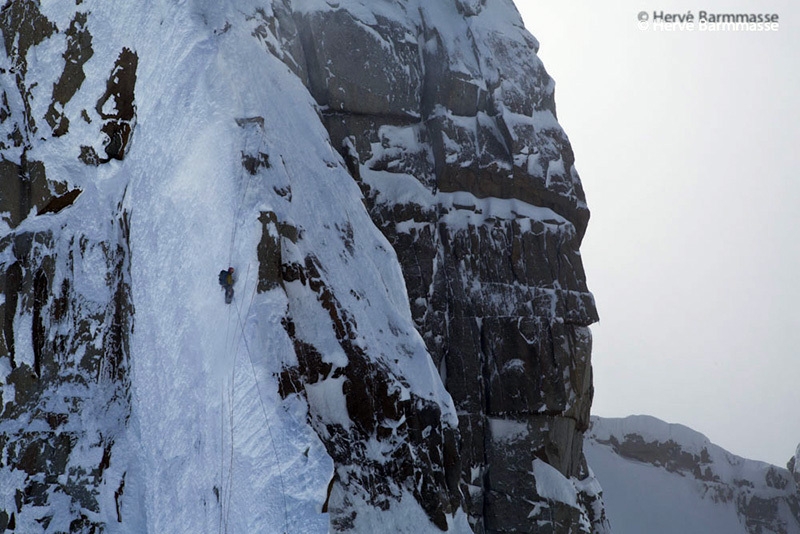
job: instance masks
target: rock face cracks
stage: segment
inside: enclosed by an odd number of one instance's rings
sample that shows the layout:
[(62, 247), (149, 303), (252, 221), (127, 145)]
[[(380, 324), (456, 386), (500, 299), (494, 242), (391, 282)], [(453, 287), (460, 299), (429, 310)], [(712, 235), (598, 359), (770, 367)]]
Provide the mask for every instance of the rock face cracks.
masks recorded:
[[(296, 31), (304, 53), (304, 73), (310, 92), (318, 102), (333, 145), (341, 151), (350, 171), (361, 187), (372, 218), (396, 250), (406, 282), (412, 315), (458, 411), (461, 437), (461, 484), (472, 526), (478, 532), (530, 531), (567, 532), (606, 528), (598, 493), (576, 489), (578, 506), (561, 503), (537, 492), (533, 462), (538, 459), (554, 467), (568, 485), (590, 477), (582, 452), (582, 436), (588, 425), (592, 391), (589, 324), (597, 320), (593, 299), (587, 288), (578, 248), (589, 217), (569, 142), (555, 119), (553, 84), (536, 55), (537, 42), (523, 29), (514, 8), (456, 3), (433, 7), (402, 2), (394, 13), (376, 11), (367, 15), (344, 2), (339, 9), (295, 14)], [(494, 26), (499, 10), (507, 9), (502, 29)]]
[[(132, 367), (188, 388), (186, 375), (161, 377), (158, 362), (174, 363), (179, 354), (161, 354), (162, 344), (137, 361), (134, 295), (157, 296), (173, 287), (167, 270), (158, 281), (132, 267), (137, 253), (143, 266), (158, 266), (159, 256), (198, 236), (206, 215), (183, 209), (190, 201), (207, 210), (233, 233), (226, 258), (243, 262), (236, 299), (248, 298), (258, 319), (241, 314), (239, 325), (254, 347), (280, 347), (285, 354), (258, 354), (251, 371), (288, 405), (295, 401), (308, 408), (302, 428), (320, 439), (312, 445), (332, 459), (334, 470), (325, 507), (335, 531), (370, 531), (382, 518), (413, 510), (424, 529), (485, 532), (607, 532), (599, 487), (587, 468), (581, 447), (592, 398), (590, 324), (598, 319), (578, 251), (589, 217), (569, 141), (556, 120), (552, 81), (536, 55), (538, 42), (526, 31), (511, 1), (466, 0), (375, 2), (270, 1), (238, 4), (158, 2), (142, 10), (90, 1), (44, 6), (37, 0), (10, 0), (0, 10), (5, 57), (0, 62), (0, 395), (1, 530), (99, 532), (115, 521), (137, 526), (170, 524), (148, 485), (162, 470), (136, 462), (159, 462), (162, 450), (179, 458), (170, 467), (196, 485), (182, 517), (189, 522), (231, 506), (231, 491), (192, 478), (191, 467), (218, 444), (218, 420), (176, 430), (165, 425), (143, 454), (135, 423), (135, 400)], [(138, 324), (160, 336), (158, 301), (189, 326), (220, 311), (187, 284), (192, 306), (155, 299), (139, 309)], [(213, 347), (198, 346), (190, 371), (199, 384), (215, 370)], [(259, 525), (263, 514), (245, 495), (241, 524)], [(164, 397), (142, 385), (143, 411)], [(198, 393), (192, 413), (206, 415), (213, 403)], [(314, 491), (296, 487), (295, 498), (311, 507)], [(190, 429), (200, 435), (193, 444), (170, 433)], [(150, 40), (171, 50), (170, 64), (159, 64), (160, 51)], [(169, 488), (175, 482), (164, 475), (152, 487)], [(130, 250), (138, 237), (153, 249)], [(168, 221), (160, 228), (141, 230), (152, 221)], [(294, 502), (283, 495), (284, 515)]]

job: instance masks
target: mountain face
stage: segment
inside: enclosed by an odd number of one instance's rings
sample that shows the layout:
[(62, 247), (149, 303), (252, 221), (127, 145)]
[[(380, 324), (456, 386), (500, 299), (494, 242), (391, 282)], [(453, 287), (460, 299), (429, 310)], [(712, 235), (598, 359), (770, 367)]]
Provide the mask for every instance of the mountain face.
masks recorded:
[[(0, 531), (35, 532), (607, 532), (601, 494), (581, 452), (592, 397), (589, 324), (597, 319), (577, 251), (589, 217), (568, 140), (556, 120), (552, 84), (511, 1), (391, 2), (264, 0), (121, 3), (9, 0), (0, 10), (4, 50), (0, 55), (0, 318)], [(216, 276), (230, 265), (235, 267), (235, 300), (226, 306)]]
[(586, 456), (604, 489), (604, 499), (612, 529), (619, 534), (649, 533), (724, 534), (800, 534), (800, 477), (796, 469), (796, 455), (789, 461), (788, 469), (738, 457), (711, 443), (705, 436), (681, 425), (669, 424), (648, 416), (634, 416), (623, 419), (609, 419), (593, 417), (585, 443)]
[[(545, 517), (552, 518), (550, 528), (561, 532), (581, 523), (600, 523), (595, 492), (571, 490), (576, 500), (566, 504), (541, 495), (534, 484), (519, 484), (525, 478), (537, 478), (537, 458), (575, 482), (589, 477), (581, 449), (581, 434), (587, 428), (591, 399), (590, 336), (587, 326), (596, 320), (595, 306), (586, 286), (578, 249), (589, 216), (569, 143), (556, 121), (552, 82), (535, 54), (538, 44), (524, 29), (511, 3), (457, 2), (451, 6), (421, 4), (414, 12), (406, 5), (384, 13), (364, 13), (355, 8), (309, 12), (297, 22), (309, 66), (325, 65), (325, 73), (309, 71), (309, 89), (319, 104), (334, 147), (340, 148), (364, 194), (371, 216), (397, 252), (404, 273), (413, 318), (456, 406), (462, 440), (462, 477), (469, 515), (476, 531), (526, 531)], [(368, 52), (367, 62), (338, 53), (344, 45)]]

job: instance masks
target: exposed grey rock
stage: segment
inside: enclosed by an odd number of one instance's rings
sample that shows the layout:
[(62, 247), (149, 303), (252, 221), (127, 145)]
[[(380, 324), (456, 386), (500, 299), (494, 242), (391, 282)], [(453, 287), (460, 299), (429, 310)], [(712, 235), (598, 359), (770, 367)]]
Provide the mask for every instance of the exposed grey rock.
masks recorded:
[[(281, 329), (291, 341), (296, 365), (286, 365), (279, 379), (281, 395), (302, 395), (308, 402), (308, 420), (336, 465), (326, 507), (336, 532), (354, 528), (359, 500), (384, 511), (406, 494), (414, 498), (433, 524), (444, 531), (465, 508), (475, 532), (605, 532), (600, 490), (586, 466), (581, 447), (592, 397), (589, 324), (598, 319), (577, 252), (589, 218), (570, 146), (554, 115), (553, 84), (536, 55), (537, 42), (524, 29), (511, 3), (459, 0), (430, 4), (332, 2), (299, 7), (277, 0), (233, 20), (202, 21), (211, 48), (215, 38), (238, 29), (284, 63), (310, 89), (333, 144), (361, 188), (372, 219), (398, 253), (413, 319), (454, 401), (459, 427), (451, 404), (435, 400), (438, 393), (408, 391), (404, 374), (386, 363), (408, 350), (430, 362), (416, 332), (389, 324), (397, 343), (384, 355), (364, 346), (352, 303), (372, 296), (336, 287), (329, 274), (347, 263), (326, 262), (303, 248), (305, 229), (269, 206), (258, 207), (258, 292), (282, 291), (288, 303)], [(12, 506), (0, 511), (2, 530), (66, 524), (71, 532), (101, 532), (109, 519), (124, 522), (122, 502), (135, 503), (143, 488), (125, 489), (125, 463), (115, 460), (131, 414), (129, 344), (134, 318), (130, 277), (129, 216), (124, 207), (126, 188), (100, 184), (105, 169), (124, 164), (137, 131), (140, 69), (148, 69), (133, 46), (93, 32), (91, 11), (79, 1), (58, 25), (42, 14), (38, 1), (8, 2), (0, 17), (9, 69), (0, 71), (0, 169), (4, 181), (0, 197), (5, 233), (0, 240), (0, 289), (3, 293), (0, 359), (7, 368), (0, 415), (3, 480), (20, 484)], [(316, 344), (300, 308), (309, 302), (321, 308), (347, 363), (332, 365)], [(235, 149), (243, 175), (259, 181), (284, 162), (264, 147)], [(50, 80), (28, 68), (28, 53), (38, 46), (57, 47), (64, 66)], [(325, 420), (325, 399), (313, 392), (339, 385), (350, 420), (348, 426)], [(334, 222), (342, 257), (355, 251), (361, 226)], [(86, 202), (105, 202), (101, 220), (84, 221), (68, 215)], [(291, 204), (294, 194), (289, 180), (268, 190), (267, 200)], [(261, 116), (235, 118), (240, 129), (269, 128)], [(52, 145), (64, 150), (55, 166), (44, 157)], [(65, 494), (69, 502), (54, 515), (54, 499)], [(322, 164), (341, 172), (341, 161), (333, 155)], [(555, 484), (571, 497), (565, 500), (547, 490)], [(97, 89), (99, 94), (85, 94), (87, 76)], [(78, 283), (84, 268), (97, 277)], [(380, 454), (367, 454), (367, 446), (380, 445)]]
[[(13, 367), (2, 393), (0, 416), (0, 433), (6, 468), (24, 473), (19, 479), (15, 510), (5, 510), (9, 515), (34, 513), (37, 508), (45, 511), (65, 494), (73, 502), (70, 508), (55, 505), (56, 515), (70, 509), (72, 518), (56, 517), (58, 523), (85, 524), (83, 528), (96, 528), (100, 525), (94, 520), (104, 488), (116, 489), (123, 481), (105, 473), (118, 434), (126, 423), (130, 411), (128, 359), (128, 338), (133, 314), (128, 278), (127, 217), (122, 213), (104, 241), (93, 242), (67, 229), (55, 234), (50, 232), (9, 234), (0, 241), (0, 252), (11, 260), (0, 263), (0, 285), (6, 300), (0, 311), (5, 318), (1, 347)], [(107, 292), (103, 300), (71, 282), (87, 261), (94, 262), (99, 256), (106, 265), (108, 280)], [(33, 354), (23, 357), (16, 353), (14, 339), (30, 345)], [(30, 330), (20, 330), (28, 313), (32, 318)], [(41, 519), (48, 522), (54, 519), (52, 512)]]
[(399, 21), (376, 17), (375, 23), (360, 20), (344, 9), (321, 12), (314, 12), (297, 17), (296, 23), (299, 29), (309, 77), (309, 89), (319, 103), (333, 111), (343, 110), (362, 114), (418, 117), (420, 104), (420, 81), (419, 50), (411, 28), (402, 26)]
[[(83, 191), (69, 186), (62, 173), (51, 176), (44, 162), (28, 157), (34, 146), (50, 135), (57, 138), (69, 132), (69, 120), (62, 110), (81, 87), (85, 77), (82, 66), (93, 54), (85, 13), (76, 12), (65, 34), (64, 68), (58, 80), (31, 79), (28, 63), (29, 51), (59, 30), (39, 10), (39, 2), (27, 1), (6, 4), (0, 16), (7, 58), (15, 67), (0, 74), (16, 83), (4, 84), (0, 136), (0, 211), (8, 230), (0, 238), (0, 317), (4, 318), (0, 341), (0, 362), (12, 368), (0, 393), (0, 453), (4, 484), (16, 483), (14, 505), (0, 512), (0, 529), (27, 530), (36, 524), (47, 530), (49, 525), (68, 525), (71, 532), (97, 532), (104, 524), (97, 519), (102, 502), (113, 498), (114, 491), (124, 486), (124, 474), (106, 472), (118, 437), (130, 416), (129, 336), (132, 325), (133, 307), (130, 295), (128, 214), (123, 210), (121, 197), (106, 221), (66, 219), (24, 230), (21, 225), (32, 217), (57, 214), (72, 205)], [(43, 118), (33, 115), (32, 89), (52, 81), (52, 99)], [(82, 272), (96, 270), (104, 289), (78, 282)], [(109, 96), (120, 82), (117, 71), (109, 75)], [(130, 131), (111, 150), (121, 157)], [(125, 114), (125, 101), (116, 100), (114, 118)], [(128, 109), (133, 109), (133, 83), (126, 88)], [(53, 131), (42, 131), (42, 119)], [(87, 231), (83, 224), (100, 231)]]
[(104, 163), (114, 159), (120, 160), (124, 159), (126, 148), (135, 125), (135, 112), (134, 95), (138, 57), (136, 53), (127, 48), (123, 48), (118, 57), (107, 81), (105, 93), (98, 100), (95, 107), (97, 114), (105, 121), (100, 131), (107, 136), (104, 149), (107, 155), (107, 159), (101, 159), (100, 163)]
[(92, 37), (86, 27), (87, 19), (87, 13), (77, 12), (65, 33), (67, 37), (67, 48), (63, 56), (66, 63), (62, 75), (53, 87), (53, 99), (44, 118), (53, 129), (53, 135), (58, 136), (66, 134), (69, 127), (69, 119), (58, 110), (63, 109), (64, 105), (70, 101), (82, 84), (85, 78), (83, 66), (93, 55), (92, 42)]
[[(536, 55), (538, 44), (511, 15), (500, 32), (482, 2), (453, 1), (411, 15), (411, 4), (401, 3), (396, 9), (410, 12), (402, 24), (364, 13), (354, 4), (339, 2), (338, 9), (313, 11), (295, 19), (303, 44), (310, 90), (319, 103), (334, 146), (340, 147), (351, 171), (364, 192), (372, 218), (397, 251), (406, 280), (412, 314), (460, 414), (463, 491), (474, 528), (477, 532), (538, 531), (578, 532), (590, 523), (597, 532), (606, 528), (601, 508), (593, 506), (598, 496), (585, 494), (583, 503), (574, 508), (538, 496), (530, 474), (532, 461), (538, 457), (556, 468), (567, 479), (581, 480), (589, 477), (582, 454), (582, 434), (588, 426), (592, 392), (589, 324), (597, 320), (593, 299), (587, 288), (578, 248), (589, 217), (569, 143), (555, 119), (553, 84)], [(520, 439), (506, 440), (492, 432), (503, 420), (524, 427)], [(519, 211), (496, 210), (485, 198), (519, 202)]]
[(795, 455), (787, 462), (787, 468), (792, 475), (795, 481), (800, 485), (800, 445), (798, 445)]

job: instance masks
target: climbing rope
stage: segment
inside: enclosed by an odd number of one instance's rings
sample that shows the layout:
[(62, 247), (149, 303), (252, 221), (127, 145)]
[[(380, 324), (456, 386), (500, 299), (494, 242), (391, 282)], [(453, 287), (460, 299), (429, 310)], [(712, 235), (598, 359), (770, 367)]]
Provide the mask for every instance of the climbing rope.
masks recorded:
[[(238, 347), (242, 340), (238, 336), (239, 329), (234, 330), (232, 343), (230, 344), (231, 315), (229, 312), (226, 327), (226, 348), (233, 351), (234, 355), (231, 367), (230, 388), (220, 388), (221, 401), (220, 424), (221, 431), (220, 435), (221, 453), (220, 485), (218, 490), (221, 494), (220, 499), (220, 511), (219, 530), (220, 534), (228, 531), (228, 522), (232, 490), (233, 472), (234, 444), (234, 402), (236, 361), (238, 357)], [(225, 422), (224, 413), (226, 405), (225, 400), (226, 389), (227, 389), (227, 402), (230, 443), (228, 474), (227, 481), (225, 477), (225, 450), (224, 446)], [(249, 276), (249, 268), (246, 277)]]
[[(234, 296), (234, 303), (236, 307), (239, 324), (242, 334), (241, 338), (244, 342), (245, 349), (247, 354), (253, 376), (260, 405), (263, 413), (275, 459), (278, 472), (282, 495), (284, 514), (284, 532), (288, 527), (288, 510), (284, 478), (278, 453), (269, 417), (263, 399), (260, 385), (250, 349), (245, 333), (244, 326), (238, 302)], [(252, 307), (257, 288), (257, 284), (254, 285), (247, 311), (248, 317)]]
[[(240, 177), (239, 182), (245, 181), (245, 186), (243, 190), (242, 195), (237, 205), (236, 213), (233, 222), (233, 227), (231, 237), (231, 243), (229, 252), (228, 263), (230, 264), (233, 254), (234, 247), (238, 226), (238, 222), (249, 190), (253, 175), (248, 170), (247, 173), (242, 161), (240, 165)], [(259, 149), (266, 144), (266, 132), (263, 125), (260, 125), (261, 133), (259, 140), (256, 146)], [(241, 154), (245, 155), (249, 155), (248, 146), (248, 140), (250, 136), (246, 135), (244, 143), (244, 149)], [(258, 122), (252, 123), (258, 125)], [(247, 175), (245, 178), (245, 171)]]
[[(288, 507), (284, 477), (268, 413), (262, 396), (261, 389), (249, 344), (247, 340), (239, 300), (233, 295), (236, 317), (239, 327), (233, 334), (233, 344), (229, 346), (231, 322), (230, 312), (228, 317), (225, 346), (234, 351), (227, 405), (228, 410), (230, 446), (227, 481), (224, 473), (226, 464), (225, 447), (221, 447), (220, 480), (220, 514), (218, 530), (220, 534), (228, 532), (233, 486), (234, 430), (234, 408), (236, 373), (236, 362), (240, 346), (243, 343), (250, 365), (259, 401), (264, 417), (279, 476), (284, 512), (284, 533), (288, 528)], [(238, 228), (253, 176), (249, 171), (245, 177), (246, 168), (241, 165), (239, 185), (245, 184), (235, 210), (227, 265), (231, 264), (236, 241)], [(225, 387), (220, 390), (221, 400), (220, 444), (224, 443), (225, 426), (224, 422), (225, 404)], [(250, 315), (258, 285), (256, 281), (253, 286), (245, 317)], [(259, 151), (266, 141), (266, 133), (261, 125), (261, 134), (258, 144)], [(246, 134), (243, 154), (249, 154), (248, 141), (251, 136)], [(244, 279), (245, 285), (249, 279), (250, 263)]]

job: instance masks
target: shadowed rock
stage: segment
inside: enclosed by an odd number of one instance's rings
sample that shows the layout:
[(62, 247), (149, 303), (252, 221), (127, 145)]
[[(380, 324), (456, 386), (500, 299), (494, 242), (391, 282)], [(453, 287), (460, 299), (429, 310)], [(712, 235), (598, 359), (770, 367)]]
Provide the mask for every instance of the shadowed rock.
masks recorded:
[[(470, 30), (457, 37), (440, 33), (436, 12), (425, 10), (404, 20), (361, 19), (357, 10), (314, 11), (294, 18), (302, 41), (309, 89), (320, 105), (333, 145), (342, 151), (348, 169), (361, 186), (371, 216), (397, 252), (404, 273), (413, 317), (460, 415), (462, 490), (475, 532), (580, 532), (584, 523), (599, 532), (608, 527), (603, 516), (596, 513), (599, 494), (580, 494), (578, 509), (538, 496), (530, 471), (536, 457), (555, 467), (568, 480), (590, 477), (582, 452), (582, 434), (588, 427), (592, 393), (590, 324), (598, 320), (593, 298), (587, 289), (579, 249), (589, 217), (569, 142), (555, 119), (553, 84), (536, 55), (537, 42), (519, 26), (505, 35), (493, 30), (489, 19), (482, 18), (483, 2), (458, 2), (441, 8), (455, 28), (468, 16)], [(506, 421), (520, 430), (520, 439), (509, 440), (496, 433)], [(448, 39), (460, 39), (461, 48), (454, 49)]]

